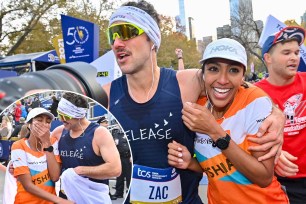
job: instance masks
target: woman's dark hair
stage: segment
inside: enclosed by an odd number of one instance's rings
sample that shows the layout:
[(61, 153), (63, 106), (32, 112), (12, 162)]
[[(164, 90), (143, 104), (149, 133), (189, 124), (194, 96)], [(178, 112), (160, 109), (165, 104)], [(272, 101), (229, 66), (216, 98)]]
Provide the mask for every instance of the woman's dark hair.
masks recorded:
[(143, 0), (137, 2), (131, 1), (127, 2), (122, 5), (123, 6), (131, 6), (136, 7), (143, 10), (144, 11), (150, 15), (156, 22), (159, 27), (160, 25), (160, 19), (158, 14), (153, 5)]
[(78, 94), (76, 94), (71, 92), (68, 92), (64, 93), (62, 97), (64, 98), (73, 104), (78, 107), (84, 108), (88, 108), (88, 106), (87, 99), (84, 97)]
[(26, 138), (28, 139), (30, 137), (30, 133), (31, 131), (29, 127), (26, 127), (28, 131), (28, 132), (25, 137)]

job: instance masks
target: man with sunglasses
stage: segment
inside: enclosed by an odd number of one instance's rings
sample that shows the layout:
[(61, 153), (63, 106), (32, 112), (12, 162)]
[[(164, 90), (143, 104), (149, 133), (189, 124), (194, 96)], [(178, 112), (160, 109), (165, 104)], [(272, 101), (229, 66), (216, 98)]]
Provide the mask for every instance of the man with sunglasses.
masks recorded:
[[(144, 1), (130, 2), (125, 4), (112, 14), (107, 31), (110, 43), (118, 64), (124, 75), (109, 84), (103, 86), (109, 97), (109, 109), (121, 124), (129, 140), (132, 151), (134, 165), (133, 172), (133, 179), (130, 191), (130, 202), (136, 201), (151, 203), (178, 202), (198, 204), (202, 202), (198, 194), (198, 187), (202, 174), (190, 171), (171, 168), (168, 164), (167, 157), (168, 145), (172, 140), (181, 141), (192, 154), (195, 134), (183, 124), (181, 111), (185, 102), (196, 102), (201, 94), (201, 81), (197, 80), (200, 73), (196, 70), (185, 70), (177, 72), (170, 69), (161, 68), (157, 67), (157, 52), (161, 43), (161, 34), (158, 26), (159, 22), (158, 14), (152, 5)], [(251, 148), (254, 150), (271, 149), (270, 153), (259, 159), (265, 159), (276, 153), (282, 142), (281, 136), (282, 126), (282, 115), (280, 111), (277, 116), (269, 117), (262, 127), (261, 134), (267, 131), (278, 131), (278, 136), (271, 134), (261, 138), (252, 138), (258, 142), (265, 145)], [(274, 125), (270, 127), (272, 119)]]
[[(121, 171), (121, 165), (119, 153), (111, 135), (107, 128), (103, 127), (96, 123), (91, 122), (86, 118), (87, 108), (87, 100), (80, 95), (68, 92), (63, 95), (59, 103), (57, 111), (58, 117), (63, 123), (63, 125), (58, 127), (53, 131), (51, 136), (55, 137), (59, 140), (58, 144), (58, 148), (62, 164), (61, 168), (62, 170), (60, 197), (66, 198), (66, 196), (78, 203), (111, 203), (109, 195), (108, 179), (112, 177), (116, 177), (120, 175)], [(87, 179), (88, 185), (84, 187), (83, 178)], [(80, 182), (70, 183), (79, 178)], [(99, 190), (95, 190), (93, 186), (99, 186)], [(91, 195), (95, 194), (94, 198)], [(74, 174), (78, 175), (72, 177)]]

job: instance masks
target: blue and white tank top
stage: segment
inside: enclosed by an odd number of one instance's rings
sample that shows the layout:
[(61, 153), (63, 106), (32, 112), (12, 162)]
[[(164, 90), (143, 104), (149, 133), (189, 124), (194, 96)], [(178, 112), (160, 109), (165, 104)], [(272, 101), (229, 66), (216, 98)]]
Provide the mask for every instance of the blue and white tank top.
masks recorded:
[[(167, 144), (174, 140), (185, 145), (193, 155), (194, 149), (194, 142), (195, 134), (184, 125), (182, 119), (182, 103), (180, 91), (175, 71), (170, 69), (160, 68), (160, 78), (157, 90), (153, 97), (148, 102), (140, 104), (134, 101), (129, 94), (125, 75), (113, 81), (111, 85), (110, 94), (110, 104), (109, 102), (110, 111), (116, 118), (124, 129), (130, 144), (132, 152), (134, 164), (157, 168), (165, 168), (169, 167), (167, 158), (168, 152)], [(198, 195), (198, 184), (203, 175), (187, 170), (178, 170), (181, 176), (182, 194), (184, 203), (202, 203)]]
[[(94, 135), (95, 130), (100, 126), (96, 123), (90, 123), (88, 127), (85, 130), (84, 135), (76, 138), (71, 138), (69, 131), (64, 129), (62, 133), (58, 148), (59, 148), (60, 157), (62, 162), (62, 172), (69, 168), (73, 168), (79, 166), (97, 166), (105, 163), (101, 156), (96, 155), (94, 151), (93, 152), (92, 142)], [(89, 179), (96, 182), (108, 184), (108, 180), (103, 180), (93, 179)]]

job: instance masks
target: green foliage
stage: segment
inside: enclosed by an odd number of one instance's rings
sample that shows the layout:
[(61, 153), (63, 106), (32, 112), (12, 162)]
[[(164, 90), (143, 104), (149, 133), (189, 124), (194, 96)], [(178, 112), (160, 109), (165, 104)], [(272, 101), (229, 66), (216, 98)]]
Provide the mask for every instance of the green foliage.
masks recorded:
[(158, 65), (161, 67), (172, 67), (177, 70), (178, 62), (177, 57), (175, 53), (175, 48), (179, 48), (183, 50), (185, 68), (200, 68), (198, 61), (200, 60), (200, 53), (197, 51), (195, 42), (191, 40), (190, 42), (187, 37), (180, 33), (174, 32), (174, 25), (170, 17), (160, 16), (161, 22), (161, 27), (162, 39), (161, 46), (158, 52)]
[(21, 42), (20, 46), (16, 49), (14, 53), (16, 54), (19, 53), (25, 53), (40, 52), (54, 49), (52, 43), (47, 39), (51, 39), (51, 33), (46, 30), (44, 25), (43, 24), (39, 22), (33, 29), (31, 33), (29, 33), (25, 40)]
[(28, 39), (31, 32), (35, 29), (41, 28), (41, 25), (45, 26), (47, 29), (48, 21), (52, 15), (54, 10), (53, 9), (57, 10), (61, 8), (64, 4), (66, 0), (39, 0), (41, 1), (33, 0), (8, 0), (1, 3), (0, 18), (0, 43), (2, 54), (5, 54), (9, 55), (14, 53), (18, 53), (17, 49)]
[[(2, 54), (8, 55), (25, 52), (29, 52), (44, 51), (52, 49), (51, 39), (61, 33), (60, 14), (64, 14), (96, 23), (101, 26), (101, 39), (100, 44), (102, 48), (102, 42), (106, 43), (102, 52), (110, 47), (107, 47), (105, 32), (107, 24), (105, 22), (113, 10), (114, 2), (107, 0), (92, 1), (82, 0), (73, 1), (65, 0), (8, 0), (8, 1), (1, 3), (0, 12), (0, 46)], [(120, 3), (120, 1), (116, 1), (116, 3)]]
[[(100, 26), (100, 39), (99, 43), (100, 51), (99, 55), (101, 56), (111, 48), (107, 41), (106, 30), (108, 26), (108, 19), (115, 8), (122, 4), (122, 1), (102, 0), (95, 1), (81, 0), (43, 0), (39, 1), (33, 0), (9, 0), (7, 7), (1, 7), (0, 22), (6, 22), (0, 25), (0, 41), (1, 49), (6, 54), (27, 53), (43, 51), (54, 49), (51, 40), (61, 33), (60, 14), (64, 14), (84, 20), (92, 22)], [(191, 68), (200, 67), (198, 62), (201, 57), (196, 48), (196, 43), (187, 39), (183, 34), (174, 32), (174, 22), (170, 17), (160, 16), (161, 22), (162, 43), (158, 53), (158, 65), (162, 67), (172, 67), (177, 70), (178, 61), (175, 52), (175, 48), (181, 48), (183, 52), (185, 68)], [(20, 25), (16, 23), (21, 18)], [(5, 41), (8, 43), (1, 43)]]

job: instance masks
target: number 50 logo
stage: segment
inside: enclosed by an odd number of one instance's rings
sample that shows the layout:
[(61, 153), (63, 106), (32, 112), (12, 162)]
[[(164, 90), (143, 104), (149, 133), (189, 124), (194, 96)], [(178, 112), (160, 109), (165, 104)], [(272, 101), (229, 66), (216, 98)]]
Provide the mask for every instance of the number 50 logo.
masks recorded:
[(68, 45), (72, 45), (76, 43), (79, 44), (83, 44), (87, 41), (89, 37), (89, 33), (87, 29), (83, 26), (77, 26), (75, 27), (69, 27), (67, 31), (67, 38), (70, 40), (66, 40), (66, 42)]

